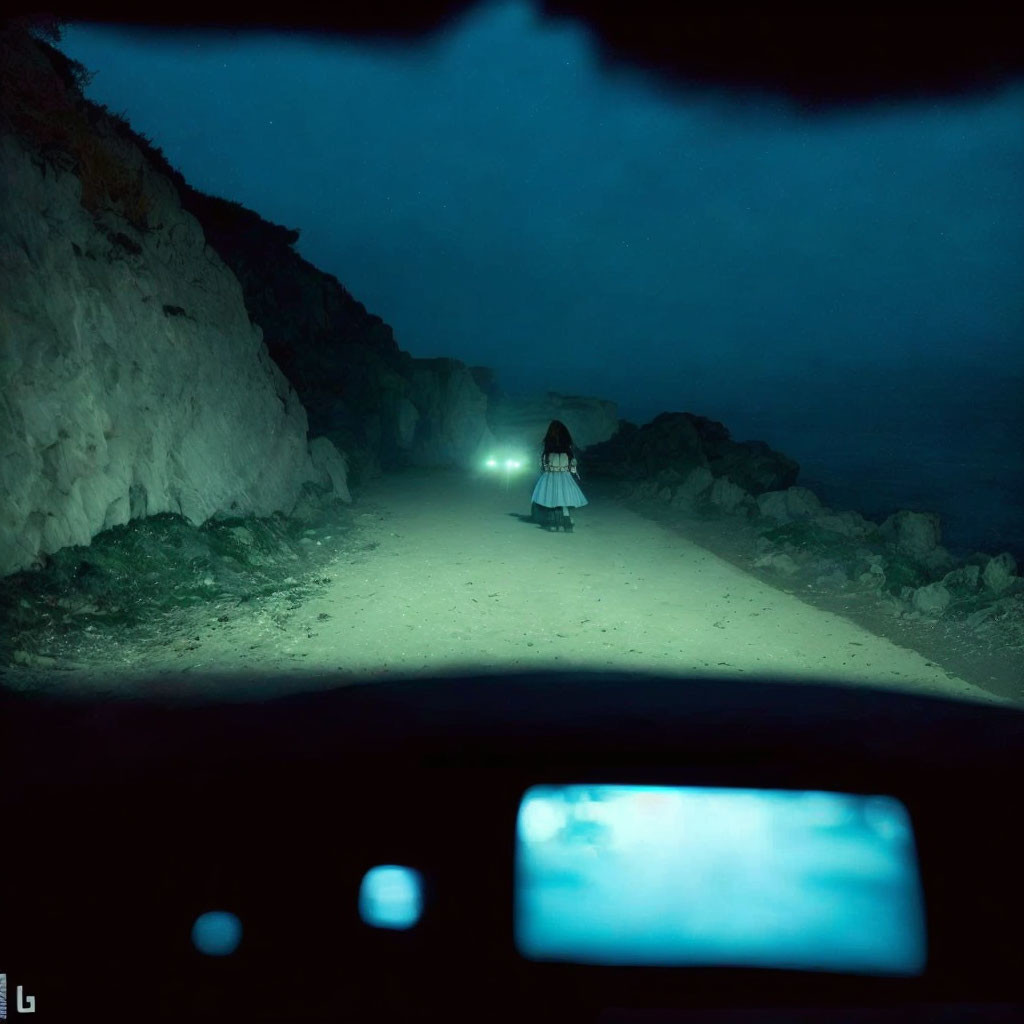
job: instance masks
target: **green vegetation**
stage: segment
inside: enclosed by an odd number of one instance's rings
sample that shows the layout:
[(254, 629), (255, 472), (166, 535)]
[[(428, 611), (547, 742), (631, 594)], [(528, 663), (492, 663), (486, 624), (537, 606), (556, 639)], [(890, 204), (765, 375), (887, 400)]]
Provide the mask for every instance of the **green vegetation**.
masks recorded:
[[(0, 118), (51, 165), (70, 167), (81, 180), (81, 205), (92, 214), (109, 207), (119, 212), (137, 229), (146, 231), (151, 201), (145, 190), (141, 167), (129, 168), (117, 136), (105, 137), (103, 127), (113, 116), (106, 108), (82, 99), (81, 90), (90, 78), (87, 70), (38, 37), (27, 46), (11, 42), (10, 34), (19, 30), (9, 27), (0, 46), (4, 56), (0, 64)], [(48, 61), (54, 73), (47, 73), (32, 52), (32, 47)]]
[(196, 528), (179, 515), (161, 514), (109, 529), (96, 536), (90, 545), (66, 547), (47, 558), (42, 568), (14, 573), (0, 581), (0, 662), (9, 663), (14, 650), (41, 651), (52, 637), (65, 639), (86, 631), (113, 631), (153, 622), (173, 610), (201, 604), (244, 603), (284, 591), (295, 591), (301, 596), (310, 579), (346, 541), (353, 520), (347, 507), (336, 501), (323, 501), (309, 486), (302, 516), (217, 517)]

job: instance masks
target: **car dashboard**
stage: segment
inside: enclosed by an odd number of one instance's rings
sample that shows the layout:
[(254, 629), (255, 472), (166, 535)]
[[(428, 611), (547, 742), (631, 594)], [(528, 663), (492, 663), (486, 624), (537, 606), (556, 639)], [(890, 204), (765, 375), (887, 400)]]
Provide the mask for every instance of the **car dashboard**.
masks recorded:
[[(261, 701), (207, 704), (56, 700), (11, 693), (3, 696), (3, 881), (0, 958), (7, 1019), (251, 1021), (503, 1020), (608, 1022), (1021, 1020), (1023, 1005), (1020, 967), (1021, 851), (1017, 834), (1024, 726), (1021, 709), (832, 684), (548, 672), (340, 685), (342, 679), (309, 678), (307, 692)], [(765, 926), (751, 924), (759, 904), (722, 865), (738, 857), (760, 879), (770, 858), (784, 873), (818, 854), (756, 840), (762, 794), (786, 805), (809, 793), (800, 806), (828, 816), (837, 793), (854, 810), (866, 799), (878, 834), (912, 853), (911, 887), (861, 880), (853, 922), (836, 942), (810, 891), (844, 894), (868, 856), (846, 850), (790, 910), (783, 895)], [(719, 830), (698, 878), (695, 865), (723, 811), (708, 797), (743, 800), (745, 831)], [(722, 943), (723, 902), (745, 939)], [(661, 847), (652, 839), (674, 813), (681, 823)], [(874, 962), (845, 958), (844, 945), (873, 950)], [(661, 946), (650, 945), (651, 929), (670, 921)], [(893, 892), (910, 892), (905, 916)]]

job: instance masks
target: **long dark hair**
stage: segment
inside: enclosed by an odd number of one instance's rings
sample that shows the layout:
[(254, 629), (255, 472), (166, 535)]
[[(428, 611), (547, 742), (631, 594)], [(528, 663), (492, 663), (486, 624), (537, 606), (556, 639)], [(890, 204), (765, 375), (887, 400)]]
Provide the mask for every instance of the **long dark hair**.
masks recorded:
[(572, 457), (576, 453), (570, 432), (560, 420), (552, 420), (544, 438), (544, 454), (546, 455), (558, 452), (564, 452)]

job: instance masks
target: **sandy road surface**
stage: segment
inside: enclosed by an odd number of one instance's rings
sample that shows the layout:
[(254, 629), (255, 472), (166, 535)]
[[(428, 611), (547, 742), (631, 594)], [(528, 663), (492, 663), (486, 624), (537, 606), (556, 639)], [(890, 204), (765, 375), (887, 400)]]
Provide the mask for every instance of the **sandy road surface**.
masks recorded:
[[(999, 700), (918, 654), (779, 590), (615, 502), (597, 500), (577, 513), (575, 533), (547, 533), (528, 520), (530, 482), (511, 484), (454, 473), (411, 471), (377, 481), (363, 493), (356, 508), (359, 544), (324, 570), (330, 581), (287, 609), (238, 606), (228, 615), (193, 624), (191, 641), (144, 651), (128, 647), (118, 656), (122, 668), (167, 681), (155, 690), (165, 694), (211, 683), (206, 673), (235, 673), (217, 695), (234, 699), (260, 690), (254, 680), (262, 673), (275, 673), (274, 692), (284, 687), (281, 674), (330, 671), (365, 677), (465, 671), (584, 668), (733, 675), (769, 675), (797, 682), (825, 677), (846, 683), (889, 686), (984, 700)], [(106, 666), (104, 688), (111, 686), (111, 665)]]

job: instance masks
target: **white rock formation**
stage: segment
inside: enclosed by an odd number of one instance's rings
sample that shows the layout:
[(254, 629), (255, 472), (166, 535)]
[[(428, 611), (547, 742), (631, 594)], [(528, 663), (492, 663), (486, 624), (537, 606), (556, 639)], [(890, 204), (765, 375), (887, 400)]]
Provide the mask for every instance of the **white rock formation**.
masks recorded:
[(304, 481), (322, 480), (326, 453), (318, 446), (319, 471), (307, 449), (305, 409), (268, 354), (244, 307), (239, 283), (205, 241), (198, 223), (181, 209), (173, 185), (149, 165), (137, 147), (100, 123), (98, 130), (105, 146), (139, 182), (149, 203), (148, 230), (138, 230), (111, 208), (89, 213), (80, 205), (81, 182), (73, 172), (42, 163), (14, 135), (0, 135), (0, 576), (36, 564), (40, 556), (71, 544), (86, 544), (101, 530), (150, 514), (174, 511), (199, 524), (218, 511), (263, 514), (291, 510)]
[(520, 398), (504, 396), (493, 404), (490, 415), (495, 435), (503, 443), (521, 446), (530, 451), (540, 449), (544, 436), (551, 421), (557, 419), (566, 425), (577, 448), (582, 449), (609, 439), (616, 433), (619, 423), (616, 403), (592, 397), (566, 395), (555, 392), (547, 392), (541, 395)]
[(487, 421), (487, 397), (477, 384), (469, 367), (456, 359), (414, 359), (411, 377), (411, 403), (416, 414), (415, 419), (406, 410), (410, 436), (408, 456), (411, 463), (422, 466), (451, 466), (470, 467), (476, 465), (495, 443)]

